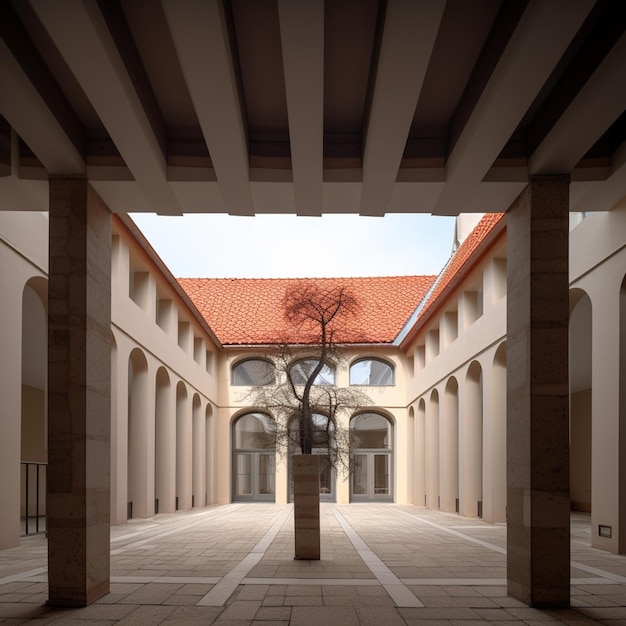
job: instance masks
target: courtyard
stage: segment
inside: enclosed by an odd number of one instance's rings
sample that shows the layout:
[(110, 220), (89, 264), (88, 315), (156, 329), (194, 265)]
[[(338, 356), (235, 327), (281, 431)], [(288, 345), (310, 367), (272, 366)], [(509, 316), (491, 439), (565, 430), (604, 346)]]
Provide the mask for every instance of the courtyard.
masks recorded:
[(359, 625), (451, 624), (484, 622), (514, 624), (563, 623), (580, 625), (593, 623), (626, 624), (626, 557), (590, 548), (590, 517), (582, 512), (571, 515), (571, 609), (534, 610), (506, 594), (506, 526), (409, 505), (321, 503), (322, 553), (321, 561), (294, 561), (292, 505), (234, 503), (137, 520), (111, 527), (111, 592), (90, 606), (76, 609), (61, 609), (44, 606), (48, 596), (47, 573), (47, 541), (43, 534), (23, 538), (20, 546), (0, 552), (0, 624), (164, 625), (227, 624)]

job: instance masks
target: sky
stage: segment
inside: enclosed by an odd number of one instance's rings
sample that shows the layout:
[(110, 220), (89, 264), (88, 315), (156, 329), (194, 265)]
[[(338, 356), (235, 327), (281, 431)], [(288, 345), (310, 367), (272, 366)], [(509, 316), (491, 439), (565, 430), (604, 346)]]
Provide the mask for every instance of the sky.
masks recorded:
[(175, 277), (240, 278), (279, 278), (389, 276), (439, 273), (451, 254), (454, 234), (454, 218), (419, 214), (391, 214), (384, 217), (363, 217), (356, 215), (325, 215), (321, 217), (301, 217), (290, 215), (258, 215), (254, 217), (231, 216), (222, 214), (189, 214), (174, 217), (135, 213), (132, 218)]

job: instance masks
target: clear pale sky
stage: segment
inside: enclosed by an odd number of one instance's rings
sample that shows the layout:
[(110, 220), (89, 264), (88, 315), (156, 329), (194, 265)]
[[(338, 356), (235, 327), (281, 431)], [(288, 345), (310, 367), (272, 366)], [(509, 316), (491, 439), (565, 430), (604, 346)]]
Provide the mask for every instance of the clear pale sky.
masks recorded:
[(383, 217), (362, 217), (355, 215), (325, 215), (321, 217), (300, 217), (289, 215), (261, 215), (254, 217), (237, 217), (220, 214), (206, 215), (189, 214), (179, 217), (159, 216), (152, 214), (131, 214), (132, 218), (175, 277), (248, 278), (329, 277), (384, 276), (439, 273), (451, 254), (454, 234), (454, 217), (394, 214)]

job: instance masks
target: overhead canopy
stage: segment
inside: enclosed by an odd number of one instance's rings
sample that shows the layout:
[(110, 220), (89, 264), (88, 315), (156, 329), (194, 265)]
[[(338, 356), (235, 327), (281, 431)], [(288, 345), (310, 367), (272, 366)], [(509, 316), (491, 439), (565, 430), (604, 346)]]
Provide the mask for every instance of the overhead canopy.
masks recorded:
[(515, 0), (327, 0), (12, 0), (0, 3), (0, 209), (46, 210), (48, 176), (86, 175), (113, 212), (151, 211), (166, 214), (196, 212), (320, 214), (410, 212), (445, 213), (506, 211), (533, 174), (571, 174), (571, 210), (610, 210), (626, 196), (626, 15), (622, 0)]

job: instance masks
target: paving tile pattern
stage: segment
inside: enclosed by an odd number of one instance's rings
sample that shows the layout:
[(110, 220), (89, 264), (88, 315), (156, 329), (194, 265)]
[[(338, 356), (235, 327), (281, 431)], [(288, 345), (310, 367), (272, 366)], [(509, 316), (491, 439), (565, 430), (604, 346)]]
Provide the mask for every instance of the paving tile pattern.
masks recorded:
[(584, 626), (591, 624), (626, 625), (626, 556), (608, 554), (589, 547), (589, 517), (581, 514), (572, 515), (572, 600), (570, 609), (536, 610), (506, 595), (506, 527), (411, 506), (366, 504), (344, 506), (321, 504), (322, 541), (320, 561), (294, 561), (292, 507), (267, 504), (230, 504), (129, 522), (111, 529), (111, 593), (85, 609), (47, 608), (47, 549), (45, 535), (27, 536), (19, 547), (0, 551), (0, 624), (127, 626), (224, 624), (228, 626), (249, 625), (349, 625), (384, 626), (428, 624), (466, 626), (479, 623)]

